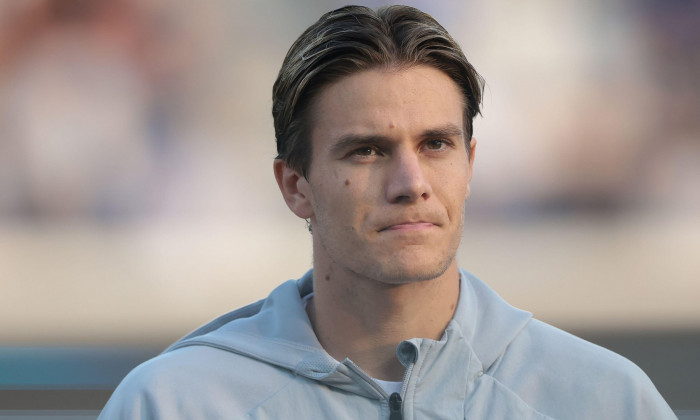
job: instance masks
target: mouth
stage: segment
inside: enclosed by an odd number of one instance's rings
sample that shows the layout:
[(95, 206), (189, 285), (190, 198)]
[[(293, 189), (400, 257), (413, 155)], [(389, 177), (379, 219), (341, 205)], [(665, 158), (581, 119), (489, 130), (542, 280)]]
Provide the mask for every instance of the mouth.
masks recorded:
[(413, 222), (402, 222), (390, 225), (386, 227), (379, 230), (379, 232), (392, 231), (404, 231), (408, 232), (413, 231), (420, 231), (438, 227), (435, 223), (422, 221), (417, 221)]

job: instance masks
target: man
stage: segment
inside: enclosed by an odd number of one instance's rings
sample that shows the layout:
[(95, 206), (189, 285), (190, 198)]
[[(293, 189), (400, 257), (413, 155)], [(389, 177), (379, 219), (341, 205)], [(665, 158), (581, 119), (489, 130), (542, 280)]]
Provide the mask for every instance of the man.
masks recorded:
[(273, 90), (273, 113), (279, 155), (274, 164), (274, 174), (287, 205), (297, 216), (308, 220), (313, 242), (313, 269), (299, 280), (282, 283), (268, 298), (227, 314), (178, 341), (161, 355), (135, 369), (118, 388), (99, 418), (188, 418), (413, 419), (590, 419), (675, 418), (672, 412), (643, 372), (626, 359), (533, 319), (529, 313), (510, 307), (483, 283), (458, 267), (455, 258), (463, 226), (464, 201), (468, 197), (476, 144), (472, 136), (472, 121), (480, 108), (482, 81), (453, 39), (433, 18), (413, 8), (392, 6), (375, 11), (361, 7), (347, 7), (328, 13), (303, 33), (288, 52)]

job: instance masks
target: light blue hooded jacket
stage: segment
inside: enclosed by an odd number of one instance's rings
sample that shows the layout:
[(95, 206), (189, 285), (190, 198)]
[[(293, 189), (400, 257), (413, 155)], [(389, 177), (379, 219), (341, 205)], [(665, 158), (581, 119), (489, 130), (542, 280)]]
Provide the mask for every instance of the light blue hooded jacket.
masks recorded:
[[(676, 419), (675, 415), (643, 372), (627, 359), (532, 318), (531, 314), (512, 307), (471, 274), (461, 271), (460, 298), (454, 317), (440, 341), (416, 338), (402, 342), (397, 349), (397, 356), (406, 369), (401, 396), (401, 406), (394, 405), (393, 419)], [(303, 306), (302, 297), (312, 291), (312, 271), (299, 280), (284, 282), (265, 299), (222, 316), (181, 339), (158, 356), (134, 369), (121, 383), (101, 413), (99, 420), (124, 419), (391, 419), (390, 396), (351, 360), (335, 361), (319, 344)]]

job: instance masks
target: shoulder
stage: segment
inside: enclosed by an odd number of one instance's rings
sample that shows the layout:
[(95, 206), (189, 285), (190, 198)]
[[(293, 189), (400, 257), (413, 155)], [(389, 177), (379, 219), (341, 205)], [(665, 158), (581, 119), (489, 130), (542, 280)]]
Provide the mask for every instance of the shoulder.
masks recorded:
[(536, 364), (542, 363), (547, 365), (551, 371), (561, 373), (561, 369), (571, 372), (572, 370), (584, 372), (599, 373), (605, 373), (605, 377), (609, 379), (646, 376), (634, 363), (615, 353), (536, 319), (532, 319), (513, 341), (500, 362), (502, 369), (510, 362), (525, 361)]
[(293, 375), (288, 371), (227, 351), (205, 346), (189, 346), (162, 354), (138, 366), (127, 375), (117, 388), (100, 415), (99, 419), (167, 419), (190, 418), (221, 418), (245, 414), (266, 398), (284, 387), (293, 380)]
[(492, 376), (513, 390), (531, 405), (540, 411), (556, 418), (676, 418), (645, 373), (631, 361), (613, 352), (533, 318), (513, 341), (506, 351), (488, 371)]

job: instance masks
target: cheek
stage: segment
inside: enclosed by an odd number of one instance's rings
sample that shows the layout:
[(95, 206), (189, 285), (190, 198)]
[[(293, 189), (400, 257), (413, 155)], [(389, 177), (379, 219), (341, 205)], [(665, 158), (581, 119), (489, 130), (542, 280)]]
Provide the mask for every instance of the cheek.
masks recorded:
[(352, 210), (353, 204), (354, 186), (352, 178), (341, 176), (333, 171), (327, 178), (318, 183), (314, 189), (314, 195), (316, 199), (315, 207), (317, 211), (325, 214), (325, 218), (331, 223), (337, 223), (342, 219), (347, 218), (346, 214)]
[(445, 206), (450, 220), (457, 220), (463, 217), (465, 202), (470, 193), (469, 183), (467, 181), (463, 173), (459, 173), (449, 177), (443, 178), (443, 182), (441, 191), (442, 195), (441, 200)]
[(349, 170), (345, 168), (334, 168), (326, 172), (325, 178), (319, 176), (315, 181), (314, 195), (319, 202), (316, 207), (323, 207), (331, 220), (335, 220), (339, 222), (341, 217), (347, 223), (348, 218), (356, 219), (358, 214), (366, 212), (369, 205), (374, 202), (372, 198), (376, 192), (377, 182), (372, 182), (372, 172), (364, 170)]
[(331, 202), (328, 203), (332, 210), (332, 214), (328, 215), (337, 223), (345, 225), (346, 229), (355, 230), (360, 227), (367, 218), (372, 210), (372, 202), (369, 198), (371, 192), (362, 178), (351, 174), (343, 174), (328, 185), (328, 191)]
[(451, 182), (452, 194), (456, 201), (462, 202), (468, 198), (470, 194), (470, 171), (468, 165), (468, 161), (466, 159), (462, 162), (457, 163), (452, 166), (453, 170), (450, 178)]

